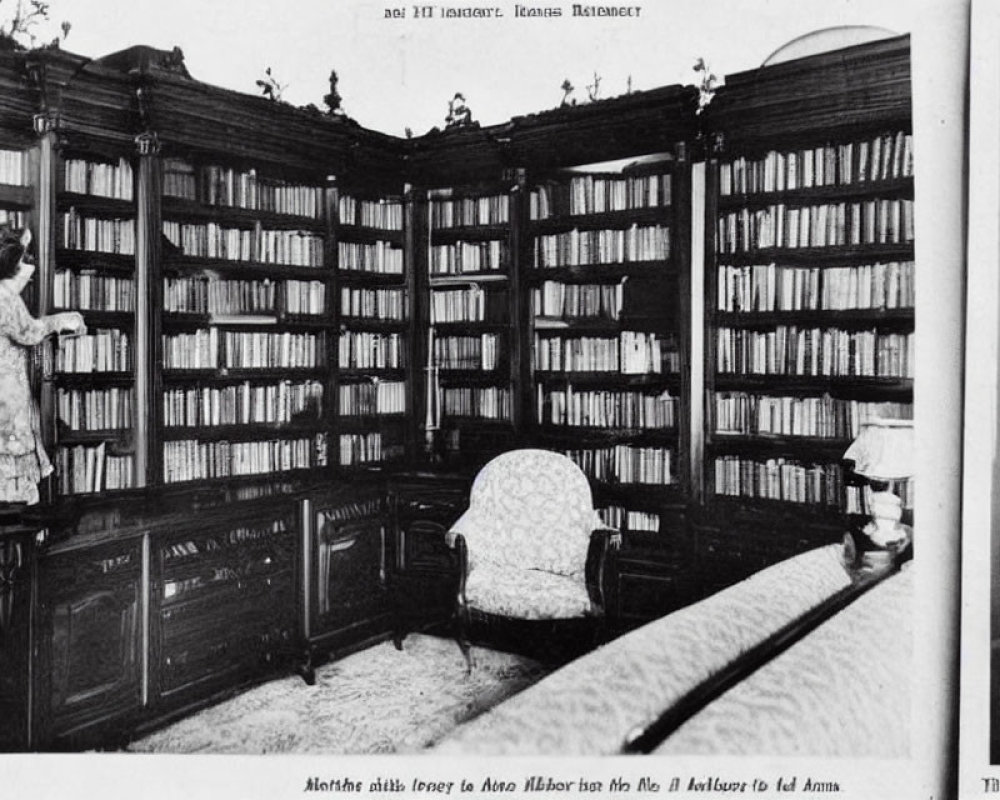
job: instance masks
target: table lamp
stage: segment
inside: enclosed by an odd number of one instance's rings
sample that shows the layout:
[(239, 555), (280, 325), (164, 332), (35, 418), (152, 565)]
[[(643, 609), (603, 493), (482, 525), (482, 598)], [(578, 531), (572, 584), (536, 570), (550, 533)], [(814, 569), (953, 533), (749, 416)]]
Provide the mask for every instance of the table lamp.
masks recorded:
[(844, 459), (854, 461), (854, 473), (869, 480), (865, 490), (866, 505), (872, 518), (863, 531), (877, 548), (887, 548), (907, 543), (911, 535), (911, 529), (900, 522), (902, 514), (902, 501), (892, 491), (891, 482), (911, 477), (913, 473), (913, 420), (880, 419), (876, 418), (863, 424), (861, 431), (844, 455)]

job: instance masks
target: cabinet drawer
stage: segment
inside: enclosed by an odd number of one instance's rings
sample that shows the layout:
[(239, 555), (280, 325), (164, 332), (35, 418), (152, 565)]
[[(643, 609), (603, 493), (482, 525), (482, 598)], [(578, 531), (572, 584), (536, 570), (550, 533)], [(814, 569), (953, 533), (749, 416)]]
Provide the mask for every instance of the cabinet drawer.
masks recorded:
[(237, 672), (254, 671), (272, 660), (280, 650), (290, 644), (294, 631), (294, 594), (290, 582), (283, 590), (270, 593), (232, 595), (224, 600), (213, 598), (186, 602), (161, 610), (159, 622), (160, 640), (159, 655), (160, 694), (167, 695)]

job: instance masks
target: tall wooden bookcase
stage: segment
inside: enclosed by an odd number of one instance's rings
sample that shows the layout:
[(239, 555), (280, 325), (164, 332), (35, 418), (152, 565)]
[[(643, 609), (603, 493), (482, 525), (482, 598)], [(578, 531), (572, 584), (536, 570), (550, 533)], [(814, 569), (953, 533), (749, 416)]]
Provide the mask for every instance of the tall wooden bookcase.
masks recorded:
[(705, 383), (704, 518), (698, 539), (707, 583), (726, 582), (805, 548), (842, 537), (851, 513), (862, 514), (860, 486), (841, 459), (865, 418), (912, 417), (914, 310), (913, 160), (908, 36), (731, 75), (708, 110), (705, 301)]

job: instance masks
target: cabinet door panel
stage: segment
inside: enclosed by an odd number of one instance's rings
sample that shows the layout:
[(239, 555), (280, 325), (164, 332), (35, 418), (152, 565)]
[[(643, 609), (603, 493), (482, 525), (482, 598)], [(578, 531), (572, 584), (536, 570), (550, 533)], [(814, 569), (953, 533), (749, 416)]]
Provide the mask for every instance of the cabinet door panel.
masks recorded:
[(320, 514), (318, 521), (316, 541), (316, 577), (315, 610), (322, 627), (329, 630), (365, 621), (366, 617), (384, 610), (388, 601), (386, 586), (386, 528), (380, 519), (346, 523), (325, 522)]
[(57, 713), (68, 712), (85, 703), (112, 703), (117, 695), (131, 696), (137, 686), (139, 616), (138, 585), (126, 584), (111, 589), (94, 591), (84, 596), (59, 603), (53, 610), (52, 662), (52, 703)]
[(30, 636), (29, 631), (30, 609), (30, 590), (32, 549), (31, 535), (0, 538), (0, 752), (24, 749), (28, 744), (28, 688)]
[(44, 699), (45, 707), (41, 709), (43, 741), (53, 741), (84, 727), (127, 715), (137, 710), (142, 704), (142, 571), (140, 542), (136, 541), (63, 553), (39, 560), (39, 646), (38, 697)]

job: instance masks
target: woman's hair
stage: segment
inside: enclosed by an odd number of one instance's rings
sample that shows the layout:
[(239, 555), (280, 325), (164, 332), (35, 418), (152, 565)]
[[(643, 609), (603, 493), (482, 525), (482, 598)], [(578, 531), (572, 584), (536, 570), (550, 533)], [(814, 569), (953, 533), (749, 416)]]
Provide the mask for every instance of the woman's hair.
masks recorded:
[(20, 234), (8, 228), (0, 228), (0, 280), (10, 278), (17, 274), (20, 263), (25, 254), (25, 248), (21, 241)]

